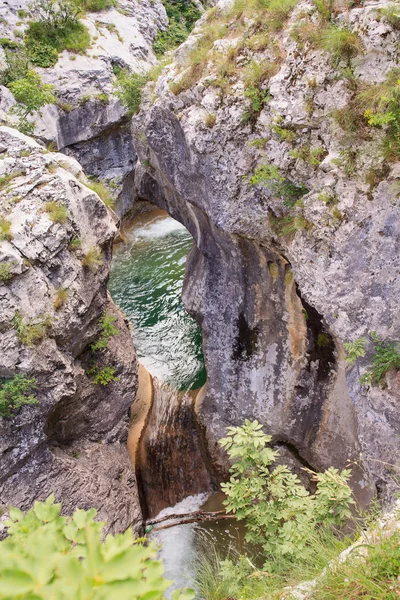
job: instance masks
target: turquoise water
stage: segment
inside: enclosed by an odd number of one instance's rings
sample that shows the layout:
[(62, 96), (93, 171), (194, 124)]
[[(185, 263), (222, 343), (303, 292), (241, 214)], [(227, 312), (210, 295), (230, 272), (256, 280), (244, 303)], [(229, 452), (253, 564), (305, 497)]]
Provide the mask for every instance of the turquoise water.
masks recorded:
[(179, 390), (197, 389), (205, 383), (206, 376), (202, 350), (201, 330), (197, 324), (186, 312), (181, 299), (186, 257), (192, 245), (192, 239), (188, 231), (179, 223), (158, 210), (140, 215), (134, 220), (128, 230), (124, 232), (126, 241), (115, 246), (109, 285), (109, 290), (114, 300), (126, 314), (134, 327), (135, 343), (140, 361), (152, 375)]

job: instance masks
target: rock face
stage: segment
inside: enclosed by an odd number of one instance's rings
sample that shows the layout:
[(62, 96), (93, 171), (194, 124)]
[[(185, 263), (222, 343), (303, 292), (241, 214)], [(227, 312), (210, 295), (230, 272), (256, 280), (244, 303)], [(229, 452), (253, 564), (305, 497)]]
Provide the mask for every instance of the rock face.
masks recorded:
[[(134, 72), (144, 73), (157, 62), (152, 50), (152, 45), (158, 30), (167, 28), (168, 18), (161, 0), (122, 0), (117, 7), (98, 13), (88, 13), (82, 21), (88, 29), (91, 37), (91, 45), (84, 56), (63, 51), (54, 67), (36, 69), (44, 82), (54, 84), (58, 99), (58, 106), (52, 105), (44, 107), (42, 115), (36, 118), (35, 136), (48, 143), (52, 142), (58, 150), (74, 157), (79, 161), (87, 173), (112, 183), (113, 190), (118, 199), (118, 212), (123, 215), (132, 205), (132, 174), (136, 161), (135, 153), (131, 141), (129, 122), (126, 111), (113, 95), (114, 67), (128, 68)], [(23, 32), (27, 25), (26, 17), (21, 18), (21, 10), (28, 12), (28, 2), (13, 0), (0, 6), (0, 37), (19, 43), (20, 39), (14, 32)], [(0, 116), (4, 123), (14, 123), (10, 108), (14, 102), (7, 89), (0, 86)], [(5, 59), (3, 50), (0, 46), (0, 70)]]
[[(238, 21), (226, 12), (230, 40), (214, 41), (213, 52), (196, 72), (188, 57), (208, 27), (204, 19), (177, 53), (175, 62), (165, 69), (154, 90), (150, 90), (133, 125), (140, 162), (136, 172), (138, 195), (159, 205), (188, 228), (196, 242), (188, 261), (184, 293), (185, 305), (202, 326), (208, 383), (197, 413), (207, 430), (210, 451), (223, 469), (226, 460), (219, 453), (216, 442), (223, 434), (226, 426), (257, 418), (278, 443), (285, 446), (302, 463), (319, 469), (353, 463), (353, 485), (362, 504), (391, 481), (383, 462), (392, 463), (398, 455), (400, 426), (398, 414), (399, 373), (387, 374), (385, 386), (362, 385), (359, 378), (369, 369), (374, 352), (370, 334), (374, 330), (382, 341), (395, 342), (400, 339), (400, 323), (398, 318), (400, 235), (398, 198), (395, 184), (399, 176), (399, 164), (387, 165), (381, 150), (382, 130), (369, 128), (367, 137), (353, 133), (351, 156), (345, 133), (331, 115), (335, 108), (349, 107), (354, 95), (351, 82), (381, 83), (395, 64), (396, 31), (378, 13), (387, 3), (371, 3), (334, 16), (334, 23), (352, 28), (359, 36), (358, 56), (334, 63), (328, 53), (298, 41), (292, 30), (304, 21), (318, 28), (316, 6), (303, 2), (296, 7), (281, 33), (274, 34), (275, 66), (258, 89), (264, 99), (262, 109), (252, 113), (242, 66), (271, 60), (271, 48), (254, 40), (254, 20), (242, 20), (246, 33), (234, 38)], [(365, 355), (352, 365), (345, 363), (343, 345), (362, 336), (368, 338)], [(277, 189), (283, 181), (300, 194), (288, 206)], [(224, 54), (232, 68), (225, 83), (215, 83)], [(175, 96), (170, 90), (170, 84), (182, 81), (189, 73), (192, 83)], [(249, 181), (259, 165), (268, 165), (262, 186)], [(352, 76), (347, 79), (340, 74), (347, 67)]]
[[(116, 231), (113, 217), (96, 194), (85, 186), (81, 167), (74, 159), (46, 151), (31, 139), (3, 126), (0, 131), (1, 224), (5, 232), (0, 238), (0, 265), (5, 273), (0, 284), (1, 311), (0, 318), (0, 377), (7, 378), (22, 375), (37, 380), (34, 393), (38, 401), (36, 405), (23, 407), (0, 420), (0, 503), (28, 508), (35, 499), (44, 499), (53, 491), (67, 513), (78, 507), (95, 507), (111, 531), (121, 531), (132, 525), (139, 527), (141, 518), (134, 473), (130, 465), (126, 449), (128, 410), (135, 397), (137, 386), (137, 363), (129, 326), (108, 295), (106, 287), (110, 263), (112, 241)], [(89, 347), (99, 337), (101, 317), (105, 314), (114, 318), (113, 325), (118, 332), (111, 336), (105, 349), (94, 352)], [(93, 372), (97, 373), (104, 367), (112, 367), (114, 378), (107, 386), (93, 383)]]

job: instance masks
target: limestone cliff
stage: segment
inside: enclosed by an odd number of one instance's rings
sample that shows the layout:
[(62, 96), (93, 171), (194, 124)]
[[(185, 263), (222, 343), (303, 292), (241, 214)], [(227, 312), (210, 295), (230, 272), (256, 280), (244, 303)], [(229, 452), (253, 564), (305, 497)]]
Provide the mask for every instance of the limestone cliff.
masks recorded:
[[(268, 27), (269, 14), (246, 14), (245, 4), (221, 2), (207, 14), (143, 100), (141, 113), (134, 121), (134, 137), (140, 160), (136, 172), (137, 196), (156, 202), (191, 231), (195, 244), (188, 261), (184, 293), (185, 305), (202, 326), (208, 383), (197, 413), (207, 432), (211, 453), (224, 464), (215, 444), (227, 425), (239, 424), (246, 418), (260, 420), (277, 443), (284, 446), (301, 462), (317, 469), (353, 463), (353, 483), (362, 502), (391, 482), (383, 462), (392, 463), (398, 455), (400, 424), (398, 416), (399, 373), (391, 370), (380, 384), (360, 383), (360, 376), (369, 371), (374, 352), (371, 331), (387, 344), (400, 340), (400, 323), (398, 318), (400, 237), (398, 191), (399, 163), (382, 150), (388, 125), (373, 127), (364, 113), (360, 91), (385, 84), (398, 59), (398, 32), (384, 14), (386, 2), (367, 2), (348, 10), (336, 6), (327, 18), (319, 4), (293, 2), (282, 16), (275, 6), (277, 25)], [(345, 363), (343, 344), (365, 336), (367, 353), (352, 364)], [(327, 51), (332, 30), (350, 32), (349, 47), (338, 55)], [(325, 30), (325, 49), (317, 32)], [(353, 126), (345, 121), (355, 115)]]
[[(144, 73), (157, 62), (151, 46), (159, 30), (167, 27), (168, 19), (163, 5), (160, 0), (121, 0), (117, 6), (105, 11), (87, 14), (81, 22), (87, 27), (91, 40), (90, 46), (84, 55), (63, 51), (54, 67), (36, 69), (44, 82), (54, 85), (57, 96), (57, 104), (43, 107), (41, 116), (35, 115), (35, 136), (45, 142), (53, 144), (58, 150), (74, 157), (79, 161), (87, 173), (112, 184), (114, 193), (119, 198), (118, 207), (122, 213), (132, 205), (132, 174), (136, 161), (136, 157), (129, 132), (129, 120), (126, 110), (114, 95), (115, 68), (127, 68), (136, 73)], [(28, 24), (29, 2), (12, 0), (0, 6), (0, 38), (19, 44)], [(13, 126), (16, 120), (11, 111), (15, 101), (11, 93), (6, 87), (0, 86), (0, 121)], [(4, 68), (5, 62), (4, 50), (0, 47), (0, 71)]]
[[(27, 508), (37, 499), (44, 499), (53, 491), (67, 513), (73, 512), (76, 507), (95, 508), (113, 531), (121, 531), (141, 521), (135, 476), (130, 465), (126, 448), (128, 410), (135, 397), (137, 386), (137, 363), (128, 324), (108, 296), (106, 287), (110, 263), (112, 242), (116, 231), (115, 219), (96, 194), (86, 187), (81, 167), (74, 159), (47, 151), (31, 139), (3, 126), (0, 130), (0, 183), (1, 191), (0, 224), (1, 309), (0, 320), (0, 375), (3, 383), (19, 374), (35, 380), (34, 395), (38, 404), (23, 406), (0, 419), (0, 503)], [(98, 352), (89, 347), (101, 334), (100, 320), (105, 313), (111, 319), (115, 330)], [(109, 385), (101, 385), (95, 376), (104, 373), (104, 368), (112, 369)]]

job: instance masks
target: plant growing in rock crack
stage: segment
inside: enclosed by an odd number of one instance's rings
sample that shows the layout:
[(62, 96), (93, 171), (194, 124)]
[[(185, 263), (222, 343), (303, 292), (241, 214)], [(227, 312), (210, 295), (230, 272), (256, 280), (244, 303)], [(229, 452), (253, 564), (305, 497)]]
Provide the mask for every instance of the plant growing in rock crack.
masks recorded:
[(51, 221), (62, 224), (67, 221), (69, 215), (67, 207), (59, 202), (55, 201), (46, 202), (42, 210), (47, 213)]
[(344, 27), (338, 27), (334, 25), (330, 25), (319, 34), (319, 46), (324, 50), (330, 53), (332, 59), (336, 66), (342, 61), (344, 61), (348, 64), (350, 64), (352, 58), (353, 58), (363, 51), (363, 46), (360, 38), (356, 33)]
[(44, 317), (43, 316), (31, 321), (26, 319), (20, 311), (16, 311), (12, 320), (12, 325), (20, 342), (27, 346), (32, 346), (40, 341), (44, 338), (52, 324), (50, 316)]
[(53, 306), (56, 311), (60, 310), (65, 304), (67, 302), (69, 295), (69, 290), (66, 288), (62, 287), (57, 290), (53, 300)]
[(97, 194), (108, 208), (113, 209), (115, 208), (115, 201), (111, 193), (104, 183), (93, 178), (90, 182), (85, 184), (86, 186)]
[(7, 219), (3, 217), (0, 217), (0, 241), (5, 240), (11, 240), (13, 236), (12, 234), (11, 227), (11, 222)]
[(285, 206), (293, 207), (309, 190), (302, 184), (298, 185), (283, 176), (277, 166), (267, 163), (257, 166), (249, 180), (251, 185), (260, 185), (268, 188), (276, 194), (282, 197)]
[(8, 417), (21, 407), (25, 405), (34, 405), (38, 404), (38, 400), (33, 394), (36, 387), (36, 381), (35, 377), (29, 378), (22, 374), (18, 374), (10, 378), (0, 378), (0, 417)]
[(350, 363), (354, 363), (358, 357), (364, 357), (366, 354), (365, 346), (368, 340), (364, 337), (360, 337), (351, 342), (344, 343), (343, 345), (346, 352), (346, 362)]
[(110, 314), (104, 313), (99, 322), (100, 329), (98, 336), (97, 341), (91, 344), (90, 348), (92, 352), (100, 351), (106, 349), (108, 345), (108, 343), (112, 336), (119, 334), (120, 330), (113, 326), (117, 318)]
[(13, 275), (13, 274), (12, 270), (14, 265), (12, 262), (7, 261), (5, 262), (0, 263), (0, 283), (4, 283), (12, 279)]
[(91, 380), (94, 384), (99, 385), (106, 386), (115, 381), (118, 381), (117, 370), (114, 366), (108, 365), (102, 366), (92, 363), (85, 372), (89, 376)]
[(376, 385), (382, 383), (387, 373), (392, 370), (399, 371), (400, 369), (400, 349), (398, 343), (389, 341), (386, 342), (381, 340), (375, 331), (372, 331), (371, 336), (374, 346), (374, 353), (371, 360), (371, 369), (360, 378), (360, 382), (364, 384), (369, 384)]
[(323, 473), (315, 473), (306, 469), (312, 475), (316, 485), (316, 492), (312, 496), (287, 466), (279, 465), (273, 469), (271, 466), (280, 454), (270, 447), (272, 437), (263, 433), (261, 424), (247, 420), (241, 427), (227, 427), (227, 437), (220, 440), (220, 444), (233, 463), (230, 469), (230, 480), (221, 486), (227, 497), (224, 503), (228, 512), (233, 512), (238, 520), (244, 520), (246, 527), (246, 541), (262, 545), (265, 556), (295, 556), (305, 548), (310, 535), (322, 526), (331, 527), (343, 524), (351, 515), (350, 507), (355, 504), (348, 482), (351, 474), (351, 470), (343, 470), (340, 474), (336, 468), (331, 468)]
[(114, 94), (120, 101), (123, 106), (127, 109), (130, 116), (139, 112), (140, 108), (142, 90), (149, 80), (149, 75), (142, 75), (135, 73), (131, 73), (126, 69), (121, 69), (116, 76), (116, 80), (114, 83)]
[(82, 260), (82, 265), (90, 270), (94, 271), (100, 267), (104, 264), (104, 259), (101, 250), (96, 245), (86, 252)]

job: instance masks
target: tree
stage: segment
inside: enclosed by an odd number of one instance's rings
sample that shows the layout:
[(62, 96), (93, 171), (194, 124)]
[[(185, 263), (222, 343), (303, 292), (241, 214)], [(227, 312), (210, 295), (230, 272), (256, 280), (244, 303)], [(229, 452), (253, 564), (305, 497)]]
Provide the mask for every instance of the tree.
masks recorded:
[(220, 440), (220, 444), (227, 452), (230, 459), (234, 461), (230, 471), (231, 476), (229, 482), (220, 485), (228, 498), (224, 503), (228, 512), (233, 512), (238, 520), (245, 520), (247, 532), (246, 539), (251, 542), (262, 545), (266, 555), (273, 556), (285, 555), (294, 556), (307, 545), (307, 540), (318, 527), (323, 526), (341, 525), (351, 516), (350, 507), (354, 503), (351, 490), (347, 483), (350, 476), (350, 470), (345, 470), (340, 473), (332, 467), (322, 474), (309, 471), (317, 485), (316, 493), (312, 496), (297, 476), (291, 472), (287, 466), (281, 465), (271, 468), (272, 463), (276, 461), (279, 453), (268, 446), (273, 438), (263, 433), (261, 424), (247, 420), (242, 427), (229, 427), (227, 437)]
[(49, 84), (44, 84), (39, 76), (35, 71), (29, 70), (24, 77), (10, 83), (9, 86), (18, 104), (13, 111), (19, 116), (19, 128), (24, 133), (32, 133), (35, 125), (27, 120), (27, 116), (39, 111), (42, 106), (56, 102), (53, 92), (54, 86)]

